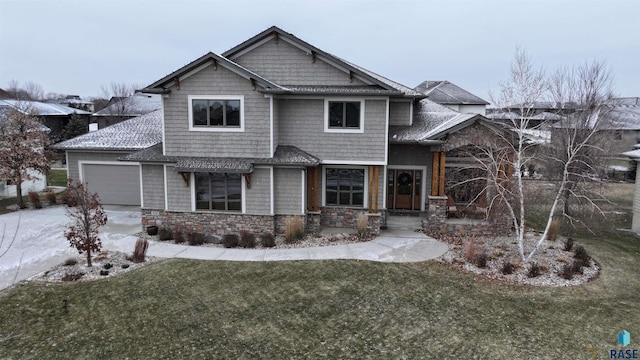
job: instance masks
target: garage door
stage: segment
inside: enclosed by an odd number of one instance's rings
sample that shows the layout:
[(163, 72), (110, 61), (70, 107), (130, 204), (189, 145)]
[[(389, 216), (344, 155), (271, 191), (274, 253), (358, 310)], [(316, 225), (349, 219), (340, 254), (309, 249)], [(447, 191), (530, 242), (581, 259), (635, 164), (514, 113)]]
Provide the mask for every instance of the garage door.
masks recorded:
[(87, 185), (88, 190), (99, 194), (102, 204), (123, 205), (140, 205), (140, 174), (138, 166), (124, 165), (94, 164), (82, 164), (83, 180)]

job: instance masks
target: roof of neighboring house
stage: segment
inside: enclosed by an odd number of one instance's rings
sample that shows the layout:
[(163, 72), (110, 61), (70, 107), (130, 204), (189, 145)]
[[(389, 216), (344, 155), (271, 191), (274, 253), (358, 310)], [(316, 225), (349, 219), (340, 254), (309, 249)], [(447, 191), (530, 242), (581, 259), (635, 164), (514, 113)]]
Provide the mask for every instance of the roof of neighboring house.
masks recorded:
[(3, 89), (0, 88), (0, 99), (10, 99), (13, 97), (10, 94)]
[(92, 114), (89, 112), (54, 103), (47, 103), (35, 101), (23, 101), (7, 99), (0, 100), (0, 105), (9, 106), (18, 109), (28, 109), (29, 111), (33, 111), (40, 116), (58, 116), (65, 115), (67, 116), (75, 113), (79, 115), (88, 115)]
[[(16, 110), (15, 109), (15, 108), (9, 105), (5, 104), (2, 103), (2, 100), (0, 100), (0, 127), (4, 123), (5, 117), (4, 115), (12, 109)], [(40, 130), (46, 133), (50, 133), (51, 129), (45, 125), (40, 123), (39, 126)]]
[(288, 40), (294, 43), (298, 46), (306, 49), (315, 56), (319, 56), (366, 79), (373, 84), (379, 85), (389, 90), (395, 90), (400, 92), (407, 96), (423, 98), (422, 94), (408, 87), (391, 80), (384, 77), (322, 50), (291, 34), (275, 26), (273, 26), (221, 54), (226, 58), (232, 59), (246, 49), (272, 36), (277, 36)]
[(428, 99), (423, 99), (417, 103), (414, 112), (413, 124), (410, 126), (390, 126), (389, 137), (391, 143), (440, 143), (439, 138), (452, 130), (456, 129), (467, 121), (485, 118), (478, 114), (460, 113), (444, 106), (436, 103)]
[(162, 113), (160, 109), (147, 114), (136, 117), (104, 128), (96, 131), (90, 132), (54, 145), (53, 147), (60, 150), (132, 150), (145, 149), (162, 142)]
[(161, 96), (157, 94), (136, 93), (128, 97), (115, 102), (101, 110), (93, 114), (95, 116), (136, 116), (143, 115), (162, 108)]
[(640, 130), (640, 98), (620, 98), (612, 100), (612, 106), (610, 114), (611, 122), (606, 124), (604, 127), (610, 130)]
[[(515, 112), (503, 111), (497, 111), (499, 112), (494, 112), (486, 115), (488, 118), (496, 120), (517, 120), (522, 118), (522, 116)], [(557, 121), (565, 119), (565, 116), (558, 114), (543, 111), (532, 116), (527, 118), (533, 120), (552, 121)]]
[(150, 147), (122, 157), (120, 160), (159, 163), (176, 163), (176, 171), (191, 171), (228, 172), (251, 172), (255, 164), (287, 165), (292, 166), (309, 166), (318, 165), (321, 161), (316, 157), (307, 153), (297, 147), (285, 145), (279, 145), (276, 150), (275, 155), (271, 158), (241, 158), (223, 157), (219, 158), (166, 156), (162, 154), (162, 142)]
[(488, 102), (473, 94), (448, 81), (424, 81), (413, 89), (419, 92), (425, 94), (428, 99), (440, 104), (479, 105), (488, 105)]

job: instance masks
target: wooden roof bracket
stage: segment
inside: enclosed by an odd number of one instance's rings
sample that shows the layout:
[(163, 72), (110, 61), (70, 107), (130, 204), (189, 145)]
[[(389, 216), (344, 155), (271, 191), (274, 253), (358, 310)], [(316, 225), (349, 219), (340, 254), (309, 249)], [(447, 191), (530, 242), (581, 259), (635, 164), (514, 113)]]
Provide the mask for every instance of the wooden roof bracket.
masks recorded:
[(316, 61), (316, 55), (315, 51), (311, 50), (313, 51), (311, 51), (312, 63), (315, 63)]
[(274, 33), (275, 44), (279, 44), (279, 36), (277, 32), (275, 30)]
[(217, 61), (215, 58), (211, 60), (213, 60), (213, 70), (217, 70), (218, 64), (217, 65)]
[(246, 187), (247, 189), (251, 189), (251, 173), (244, 173), (243, 175), (245, 179)]
[(174, 80), (174, 85), (176, 86), (177, 90), (180, 90), (180, 81), (179, 77), (175, 77)]
[(354, 74), (353, 71), (350, 70), (349, 73), (349, 80), (352, 84), (354, 78)]
[(179, 172), (184, 182), (186, 187), (189, 187), (190, 172)]
[(254, 90), (255, 92), (256, 88), (256, 80), (252, 78), (250, 78), (250, 81), (252, 86), (252, 90)]

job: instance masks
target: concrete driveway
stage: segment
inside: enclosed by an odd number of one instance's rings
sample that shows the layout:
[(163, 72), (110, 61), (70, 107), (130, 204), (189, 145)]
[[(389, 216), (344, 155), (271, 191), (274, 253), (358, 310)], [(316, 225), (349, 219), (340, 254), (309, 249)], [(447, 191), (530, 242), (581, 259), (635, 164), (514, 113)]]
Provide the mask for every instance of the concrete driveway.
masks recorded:
[[(0, 290), (6, 288), (12, 284), (47, 270), (60, 263), (69, 257), (77, 255), (77, 250), (71, 248), (64, 235), (69, 219), (66, 214), (66, 206), (55, 206), (37, 210), (24, 210), (0, 216), (0, 255), (4, 253), (0, 258)], [(105, 206), (109, 223), (100, 229), (100, 235), (105, 249), (132, 252), (136, 237), (131, 235), (141, 231), (141, 216), (139, 207), (121, 206)], [(124, 244), (129, 245), (125, 250)], [(15, 240), (11, 244), (15, 233)]]

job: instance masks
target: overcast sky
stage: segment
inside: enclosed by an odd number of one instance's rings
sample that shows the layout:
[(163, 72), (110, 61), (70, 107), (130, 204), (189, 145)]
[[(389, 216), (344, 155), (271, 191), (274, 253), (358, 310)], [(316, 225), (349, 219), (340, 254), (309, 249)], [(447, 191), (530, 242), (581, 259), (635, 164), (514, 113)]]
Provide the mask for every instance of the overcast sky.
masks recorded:
[(488, 100), (488, 92), (506, 78), (515, 47), (519, 44), (529, 52), (533, 61), (547, 69), (594, 60), (605, 60), (611, 69), (618, 96), (640, 96), (640, 0), (605, 0), (501, 1), (424, 1), (322, 1), (235, 0), (223, 1), (185, 0), (176, 1), (104, 0), (0, 0), (0, 87), (6, 87), (12, 78), (23, 84), (28, 81), (41, 84), (45, 91), (79, 95), (86, 97), (98, 95), (102, 86), (114, 81), (147, 85), (208, 52), (221, 53), (271, 26), (276, 25), (319, 48), (408, 86), (413, 87), (425, 80), (448, 80)]

